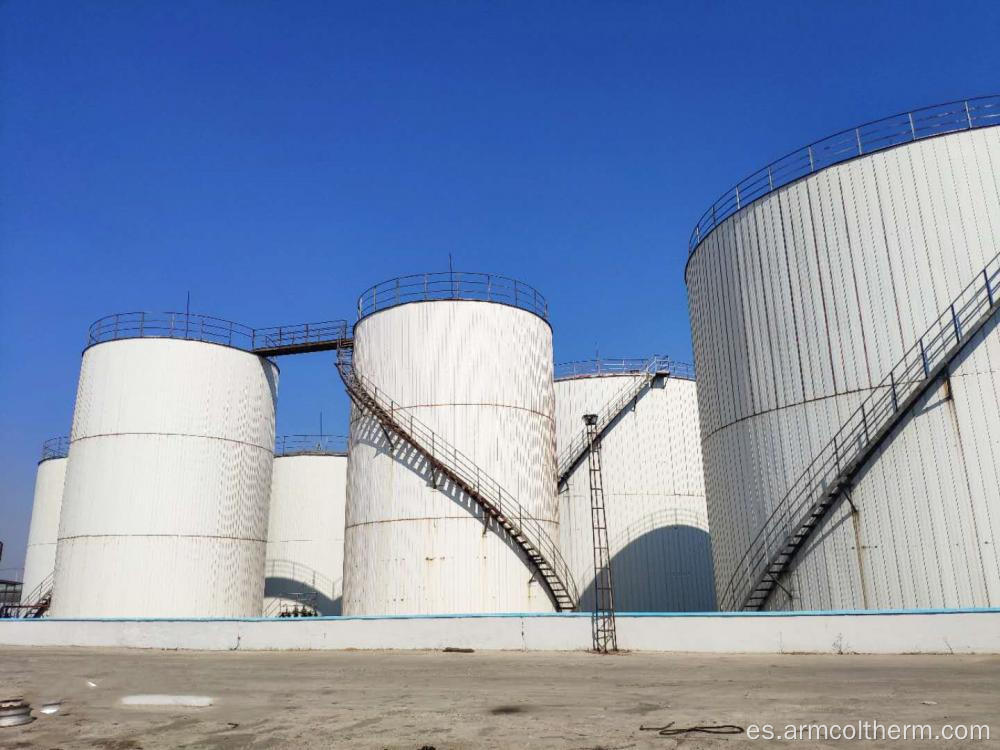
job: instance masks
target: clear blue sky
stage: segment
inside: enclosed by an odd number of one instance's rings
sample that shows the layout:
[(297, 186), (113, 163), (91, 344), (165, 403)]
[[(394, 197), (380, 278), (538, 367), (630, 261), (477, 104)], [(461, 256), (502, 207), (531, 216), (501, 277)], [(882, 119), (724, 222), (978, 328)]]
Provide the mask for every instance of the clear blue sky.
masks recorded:
[[(731, 3), (687, 2), (333, 2), (8, 0), (0, 4), (0, 244), (0, 537), (8, 546), (0, 567), (21, 566), (40, 441), (69, 431), (81, 350), (89, 322), (112, 311), (182, 309), (189, 290), (193, 309), (258, 326), (349, 316), (361, 289), (395, 275), (446, 268), (450, 251), (457, 269), (502, 272), (537, 286), (549, 299), (557, 361), (603, 355), (667, 354), (689, 361), (690, 341), (682, 272), (688, 235), (699, 214), (735, 180), (783, 153), (842, 128), (917, 106), (1000, 91), (1000, 2), (857, 2)], [(278, 433), (316, 432), (321, 410), (328, 432), (345, 431), (347, 402), (327, 354), (282, 360)]]

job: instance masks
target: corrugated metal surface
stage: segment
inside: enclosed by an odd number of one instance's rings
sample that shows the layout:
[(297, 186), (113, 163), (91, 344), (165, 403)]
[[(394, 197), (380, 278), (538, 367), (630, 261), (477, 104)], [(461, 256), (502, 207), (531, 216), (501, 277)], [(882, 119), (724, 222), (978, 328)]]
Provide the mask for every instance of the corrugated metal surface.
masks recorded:
[[(705, 502), (695, 381), (671, 378), (657, 381), (607, 431), (602, 441), (602, 470), (616, 606), (619, 611), (705, 611), (715, 609), (714, 582)], [(593, 608), (594, 563), (588, 466), (585, 460), (577, 466), (559, 495), (562, 549), (581, 589), (581, 610)], [(555, 382), (557, 443), (561, 451), (583, 430), (582, 415), (598, 412), (630, 383), (637, 382), (640, 375), (615, 375), (563, 379)]]
[(347, 456), (333, 455), (294, 455), (275, 458), (272, 475), (265, 578), (264, 613), (269, 614), (279, 602), (293, 604), (302, 600), (292, 594), (307, 594), (306, 600), (322, 615), (341, 615)]
[[(551, 330), (545, 321), (529, 312), (503, 305), (463, 300), (406, 304), (365, 317), (355, 328), (354, 364), (358, 371), (438, 434), (467, 455), (515, 497), (527, 511), (546, 522), (553, 540), (558, 539), (558, 510), (553, 479), (555, 475)], [(513, 542), (484, 529), (479, 508), (466, 497), (452, 497), (432, 487), (423, 462), (406, 453), (391, 455), (377, 422), (352, 414), (345, 535), (344, 614), (444, 613), (552, 610), (552, 605)]]
[(27, 598), (34, 594), (39, 585), (54, 571), (64, 482), (68, 458), (53, 458), (40, 462), (37, 469), (32, 512), (27, 544), (23, 576), (22, 601), (27, 602)]
[[(1000, 128), (989, 128), (926, 140), (854, 160), (819, 172), (757, 201), (720, 224), (695, 252), (687, 271), (709, 507), (717, 582), (729, 580), (734, 563), (787, 487), (892, 364), (1000, 248)], [(950, 398), (933, 393), (861, 477), (852, 497), (861, 509), (856, 536), (851, 516), (842, 507), (816, 534), (787, 583), (795, 598), (776, 597), (771, 606), (798, 608), (914, 607), (992, 605), (1000, 603), (1000, 449), (997, 395), (1000, 390), (1000, 333), (988, 326), (969, 355), (952, 367)]]
[(59, 534), (52, 616), (249, 616), (261, 613), (270, 484), (273, 456), (277, 368), (254, 355), (228, 347), (192, 341), (133, 339), (100, 344), (85, 350), (77, 396)]

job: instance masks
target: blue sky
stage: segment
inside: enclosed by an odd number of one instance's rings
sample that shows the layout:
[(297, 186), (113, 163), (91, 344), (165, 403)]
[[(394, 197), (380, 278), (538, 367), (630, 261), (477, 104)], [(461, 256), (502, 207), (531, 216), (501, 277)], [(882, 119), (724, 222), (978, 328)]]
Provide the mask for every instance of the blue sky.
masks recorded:
[[(1000, 90), (1000, 2), (870, 2), (806, 3), (532, 2), (148, 2), (9, 0), (0, 4), (0, 433), (0, 538), (7, 546), (0, 568), (21, 566), (40, 442), (69, 431), (80, 356), (90, 322), (115, 311), (183, 309), (188, 290), (195, 310), (258, 326), (347, 317), (366, 286), (402, 274), (446, 269), (450, 251), (457, 269), (506, 273), (536, 286), (549, 300), (557, 361), (601, 355), (635, 356), (656, 352), (690, 360), (690, 338), (682, 273), (689, 232), (702, 211), (733, 182), (779, 155), (840, 129), (906, 109)], [(344, 432), (348, 405), (327, 354), (282, 360), (278, 433), (314, 432), (322, 411), (327, 432)]]

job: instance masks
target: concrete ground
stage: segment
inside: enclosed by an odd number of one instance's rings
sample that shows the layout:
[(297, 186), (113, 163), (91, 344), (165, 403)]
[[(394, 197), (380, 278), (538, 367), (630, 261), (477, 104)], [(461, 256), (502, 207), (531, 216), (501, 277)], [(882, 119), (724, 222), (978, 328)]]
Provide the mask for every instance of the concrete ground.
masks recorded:
[[(640, 726), (772, 723), (782, 731), (785, 724), (874, 721), (931, 725), (936, 732), (943, 724), (989, 724), (993, 739), (988, 742), (864, 742), (863, 747), (1000, 747), (1000, 656), (718, 656), (639, 653), (605, 656), (582, 653), (495, 652), (176, 652), (106, 649), (0, 647), (0, 698), (22, 696), (34, 704), (54, 696), (64, 698), (62, 711), (22, 727), (0, 728), (0, 748), (102, 748), (108, 750), (143, 748), (454, 748), (735, 748), (768, 746), (841, 747), (852, 742), (755, 742), (743, 734), (661, 736)], [(122, 696), (140, 693), (207, 695), (215, 701), (209, 708), (151, 708), (120, 705)]]

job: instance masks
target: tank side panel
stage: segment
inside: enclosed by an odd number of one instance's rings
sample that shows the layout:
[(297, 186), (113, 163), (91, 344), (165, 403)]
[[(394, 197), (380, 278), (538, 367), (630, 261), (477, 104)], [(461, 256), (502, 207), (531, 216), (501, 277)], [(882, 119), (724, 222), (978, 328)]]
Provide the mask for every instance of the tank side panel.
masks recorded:
[[(695, 382), (678, 379), (659, 380), (610, 426), (601, 442), (602, 474), (616, 604), (618, 611), (707, 611), (715, 608), (711, 553), (705, 507)], [(564, 553), (574, 570), (582, 593), (581, 610), (593, 608), (594, 563), (588, 463), (584, 461), (574, 470), (560, 495), (561, 541)], [(636, 375), (569, 379), (556, 382), (557, 415), (573, 424), (583, 424), (580, 415), (599, 410), (625, 388), (638, 381)]]
[(42, 461), (37, 468), (32, 513), (28, 536), (23, 577), (22, 602), (29, 603), (28, 598), (32, 596), (41, 584), (54, 573), (60, 514), (67, 461), (66, 457)]
[(289, 594), (306, 594), (322, 615), (340, 615), (341, 611), (347, 456), (279, 456), (274, 459), (272, 478), (265, 578), (264, 612), (269, 613), (281, 603), (295, 605), (299, 600)]
[(272, 364), (246, 352), (194, 341), (135, 339), (95, 345), (84, 353), (74, 418), (59, 535), (52, 612), (55, 616), (244, 616), (260, 614), (273, 449), (277, 370)]
[[(413, 416), (462, 452), (522, 505), (526, 513), (540, 520), (554, 542), (558, 537), (558, 509), (555, 499), (555, 443), (553, 409), (551, 328), (535, 315), (510, 307), (473, 301), (437, 301), (399, 306), (367, 317), (355, 328), (355, 368), (400, 406), (400, 420)], [(484, 525), (478, 505), (446, 483), (436, 485), (426, 462), (405, 445), (389, 446), (381, 428), (368, 417), (352, 413), (345, 537), (344, 612), (350, 614), (525, 611), (551, 610), (552, 606), (516, 544)]]
[[(989, 128), (926, 140), (834, 166), (773, 193), (726, 220), (700, 246), (686, 271), (697, 370), (707, 497), (718, 590), (738, 573), (747, 545), (794, 480), (887, 371), (997, 251), (1000, 228), (1000, 128)], [(785, 584), (794, 597), (776, 596), (771, 606), (797, 608), (962, 606), (996, 604), (1000, 582), (995, 551), (996, 481), (996, 380), (1000, 364), (996, 328), (989, 328), (951, 369), (951, 391), (908, 420), (897, 438), (880, 452), (854, 492), (859, 519), (838, 509), (816, 534)]]

